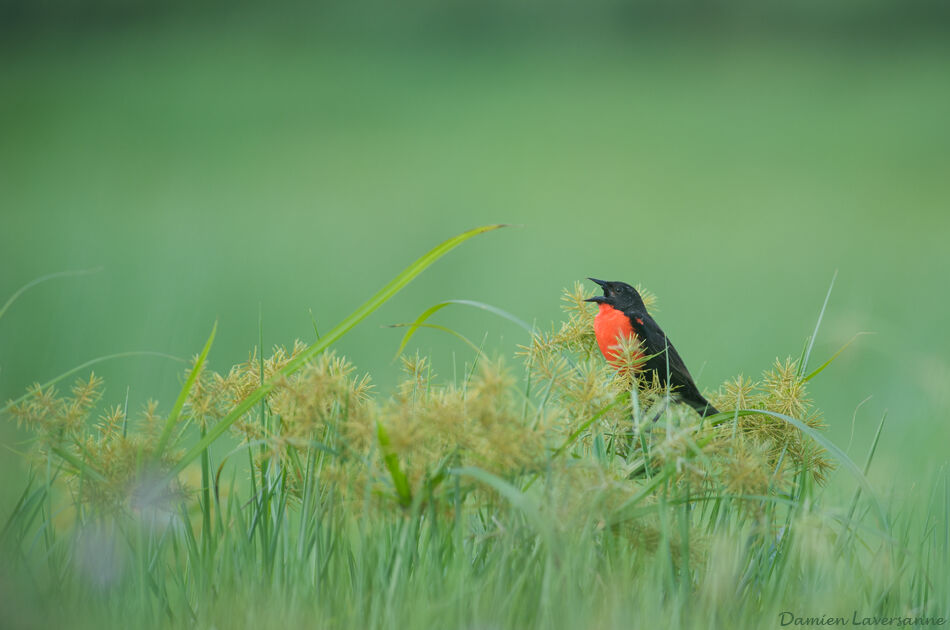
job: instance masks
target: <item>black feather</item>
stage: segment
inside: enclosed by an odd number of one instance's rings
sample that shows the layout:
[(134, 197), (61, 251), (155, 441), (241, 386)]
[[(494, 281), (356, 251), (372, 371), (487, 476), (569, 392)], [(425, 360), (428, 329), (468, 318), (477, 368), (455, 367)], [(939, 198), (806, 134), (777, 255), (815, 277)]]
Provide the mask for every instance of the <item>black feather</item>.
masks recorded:
[(704, 416), (720, 413), (702, 395), (685, 365), (683, 360), (664, 332), (646, 310), (634, 307), (622, 311), (630, 320), (635, 333), (641, 341), (645, 352), (648, 357), (643, 367), (644, 371), (655, 373), (660, 384), (665, 387), (669, 385), (675, 396)]

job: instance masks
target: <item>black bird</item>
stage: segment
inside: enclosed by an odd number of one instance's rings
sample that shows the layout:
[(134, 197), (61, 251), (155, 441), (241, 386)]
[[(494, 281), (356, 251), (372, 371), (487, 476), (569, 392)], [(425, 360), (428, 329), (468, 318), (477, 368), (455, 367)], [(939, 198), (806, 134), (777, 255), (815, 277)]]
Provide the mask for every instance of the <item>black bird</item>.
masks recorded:
[(594, 329), (598, 345), (608, 362), (616, 363), (617, 347), (621, 337), (635, 336), (639, 339), (646, 354), (646, 359), (639, 369), (655, 373), (661, 385), (665, 387), (668, 383), (673, 394), (705, 417), (719, 412), (701, 394), (680, 356), (661, 328), (649, 314), (639, 293), (631, 285), (621, 282), (611, 282), (588, 278), (603, 289), (604, 295), (590, 298), (585, 301), (599, 303), (599, 311), (594, 320)]

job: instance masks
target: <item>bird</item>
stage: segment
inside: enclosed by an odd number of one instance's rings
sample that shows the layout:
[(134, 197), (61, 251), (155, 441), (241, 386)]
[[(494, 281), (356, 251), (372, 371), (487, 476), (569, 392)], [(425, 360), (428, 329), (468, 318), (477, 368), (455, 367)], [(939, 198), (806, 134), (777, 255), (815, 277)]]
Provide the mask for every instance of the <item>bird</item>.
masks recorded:
[(599, 304), (599, 310), (594, 320), (594, 331), (598, 345), (606, 360), (612, 364), (616, 363), (621, 337), (635, 336), (641, 343), (645, 355), (641, 355), (642, 362), (637, 370), (653, 372), (662, 387), (669, 386), (674, 396), (694, 409), (704, 417), (720, 413), (700, 392), (681, 357), (662, 329), (648, 312), (640, 294), (634, 287), (623, 282), (587, 278), (603, 288), (603, 295), (589, 298), (584, 301)]

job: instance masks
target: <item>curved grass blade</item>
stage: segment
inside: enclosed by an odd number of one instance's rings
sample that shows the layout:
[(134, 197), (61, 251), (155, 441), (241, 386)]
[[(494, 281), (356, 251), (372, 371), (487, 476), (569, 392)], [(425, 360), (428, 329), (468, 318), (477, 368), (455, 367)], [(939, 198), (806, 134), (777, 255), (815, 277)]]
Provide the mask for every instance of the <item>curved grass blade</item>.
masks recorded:
[(856, 334), (827, 360), (824, 363), (802, 379), (803, 381), (807, 382), (820, 373), (825, 369), (855, 341), (863, 335), (874, 334), (870, 332), (860, 332)]
[(781, 413), (764, 410), (754, 410), (754, 413), (766, 415), (783, 420), (796, 427), (811, 438), (835, 457), (854, 477), (866, 493), (874, 508), (884, 531), (890, 535), (890, 529), (886, 514), (876, 495), (867, 479), (865, 474), (846, 453), (826, 437), (800, 420)]
[(501, 224), (478, 227), (464, 232), (443, 242), (416, 260), (340, 323), (290, 361), (269, 380), (251, 393), (236, 407), (216, 424), (208, 430), (207, 434), (190, 449), (167, 474), (167, 481), (171, 480), (225, 432), (238, 419), (244, 415), (271, 391), (280, 379), (296, 372), (315, 356), (322, 352), (390, 299), (418, 275), (448, 252), (469, 239), (483, 233), (505, 227)]
[(190, 372), (168, 417), (156, 447), (155, 458), (160, 458), (169, 439), (183, 407), (202, 369), (216, 334), (217, 324), (216, 320), (208, 339)]
[(91, 274), (99, 272), (103, 269), (101, 267), (89, 269), (64, 271), (53, 273), (36, 278), (21, 287), (13, 293), (0, 309), (0, 319), (15, 301), (24, 293), (28, 290), (46, 281), (58, 278)]
[(530, 333), (534, 331), (532, 327), (519, 318), (501, 309), (488, 304), (476, 301), (460, 299), (454, 299), (438, 303), (425, 310), (413, 323), (408, 325), (409, 329), (404, 336), (396, 353), (395, 358), (400, 356), (408, 343), (419, 327), (430, 317), (440, 310), (450, 305), (462, 305), (469, 306), (490, 312), (514, 323)]
[[(71, 369), (40, 385), (40, 389), (45, 389), (53, 385), (67, 377), (99, 363), (115, 359), (122, 358), (140, 356), (154, 356), (169, 359), (183, 363), (187, 363), (185, 359), (164, 353), (152, 351), (130, 351), (97, 357)], [(4, 407), (0, 408), (0, 412), (5, 412), (27, 399), (31, 394), (28, 392), (16, 399), (8, 401)]]
[[(412, 327), (416, 328), (421, 327), (438, 330), (445, 332), (454, 336), (469, 346), (480, 356), (484, 356), (483, 351), (469, 339), (460, 333), (446, 326), (435, 324), (413, 322), (415, 323), (408, 323), (394, 324), (387, 326), (392, 328), (403, 327)], [(399, 357), (398, 353), (395, 358)], [(402, 348), (401, 345), (400, 352)]]

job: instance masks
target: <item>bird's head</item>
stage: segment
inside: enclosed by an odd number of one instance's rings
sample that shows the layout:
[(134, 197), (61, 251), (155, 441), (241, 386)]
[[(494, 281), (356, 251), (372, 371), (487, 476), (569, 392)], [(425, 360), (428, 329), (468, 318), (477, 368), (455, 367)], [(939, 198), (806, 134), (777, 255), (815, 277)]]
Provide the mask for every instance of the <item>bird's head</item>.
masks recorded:
[(645, 306), (641, 297), (635, 288), (630, 285), (623, 282), (615, 281), (604, 281), (592, 278), (587, 278), (599, 285), (604, 293), (602, 296), (595, 296), (584, 301), (602, 304), (606, 304), (619, 310), (638, 309), (645, 310)]

